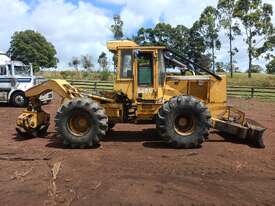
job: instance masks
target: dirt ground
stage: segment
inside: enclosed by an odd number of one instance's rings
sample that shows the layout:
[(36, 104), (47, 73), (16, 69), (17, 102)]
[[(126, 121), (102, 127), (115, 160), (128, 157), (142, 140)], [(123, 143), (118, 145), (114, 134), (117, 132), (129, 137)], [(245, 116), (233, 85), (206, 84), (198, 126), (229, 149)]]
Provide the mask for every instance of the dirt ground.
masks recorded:
[[(169, 148), (166, 144), (159, 140), (153, 125), (139, 125), (119, 124), (114, 129), (105, 139), (99, 148), (93, 149), (66, 149), (56, 140), (53, 123), (49, 130), (49, 134), (46, 138), (16, 139), (15, 124), (16, 118), (22, 109), (9, 107), (5, 105), (0, 105), (0, 206), (9, 205), (15, 206), (28, 205), (142, 205), (275, 205), (275, 103), (262, 102), (255, 100), (230, 99), (230, 104), (234, 105), (247, 113), (248, 117), (255, 119), (267, 128), (264, 137), (266, 149), (255, 149), (241, 142), (226, 140), (217, 134), (211, 133), (210, 138), (200, 149), (182, 150)], [(54, 102), (44, 107), (52, 114), (53, 120), (58, 103)]]

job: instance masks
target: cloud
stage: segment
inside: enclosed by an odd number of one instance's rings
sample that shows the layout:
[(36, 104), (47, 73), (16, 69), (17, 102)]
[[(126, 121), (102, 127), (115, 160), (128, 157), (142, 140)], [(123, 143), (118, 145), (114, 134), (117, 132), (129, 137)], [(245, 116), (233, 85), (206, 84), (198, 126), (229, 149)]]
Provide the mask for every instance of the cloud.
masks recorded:
[(126, 0), (96, 0), (97, 2), (101, 2), (105, 3), (114, 4), (121, 5), (126, 3)]
[(98, 1), (110, 3), (116, 3), (122, 5), (121, 16), (124, 21), (126, 28), (126, 34), (130, 35), (134, 32), (139, 28), (149, 22), (155, 24), (162, 21), (173, 25), (182, 24), (190, 27), (193, 23), (193, 22), (199, 18), (200, 14), (207, 5), (216, 5), (216, 0), (207, 0), (203, 1), (199, 0), (194, 0), (190, 1), (186, 0), (138, 0), (140, 1), (132, 0), (98, 0)]
[(28, 16), (29, 6), (25, 3), (23, 1), (13, 0), (15, 1), (4, 0), (0, 0), (0, 17), (1, 21), (0, 28), (0, 50), (7, 49), (7, 48), (9, 44), (11, 33), (12, 35), (13, 31), (20, 30), (29, 26), (28, 21), (27, 22)]
[[(95, 7), (93, 4), (81, 1), (76, 4), (61, 0), (39, 0), (31, 12), (27, 4), (20, 0), (13, 0), (11, 4), (9, 0), (0, 0), (1, 5), (0, 14), (1, 23), (4, 18), (6, 25), (0, 24), (0, 38), (1, 36), (0, 48), (7, 50), (9, 45), (9, 39), (13, 32), (26, 29), (33, 29), (43, 34), (48, 40), (54, 44), (57, 50), (58, 57), (62, 63), (58, 66), (65, 67), (73, 55), (74, 56), (79, 56), (85, 54), (90, 54), (96, 59), (102, 50), (106, 52), (106, 40), (113, 38), (109, 26), (112, 20), (113, 19), (106, 14), (109, 12), (104, 9)], [(13, 12), (5, 12), (6, 11), (15, 11)]]
[[(96, 59), (102, 50), (106, 52), (106, 41), (112, 38), (112, 34), (109, 28), (113, 21), (112, 17), (114, 14), (112, 7), (119, 8), (120, 14), (124, 22), (124, 32), (127, 37), (131, 37), (140, 27), (152, 26), (159, 22), (165, 22), (173, 25), (182, 24), (186, 26), (191, 26), (199, 17), (204, 8), (209, 5), (216, 6), (217, 0), (153, 0), (95, 0), (91, 1), (85, 0), (73, 0), (73, 4), (71, 0), (0, 0), (0, 17), (1, 21), (0, 28), (0, 50), (7, 50), (9, 46), (10, 38), (15, 31), (28, 29), (32, 29), (42, 33), (47, 39), (55, 45), (60, 61), (60, 67), (66, 67), (68, 62), (72, 56), (79, 56), (83, 54), (90, 54)], [(247, 63), (246, 46), (241, 36), (233, 42), (241, 51), (236, 55), (236, 59), (241, 68), (246, 67)], [(223, 45), (221, 51), (217, 51), (217, 60), (228, 62), (228, 40), (222, 35)], [(275, 11), (275, 0), (264, 0), (263, 2), (272, 3)], [(275, 16), (272, 16), (273, 22), (275, 25)]]

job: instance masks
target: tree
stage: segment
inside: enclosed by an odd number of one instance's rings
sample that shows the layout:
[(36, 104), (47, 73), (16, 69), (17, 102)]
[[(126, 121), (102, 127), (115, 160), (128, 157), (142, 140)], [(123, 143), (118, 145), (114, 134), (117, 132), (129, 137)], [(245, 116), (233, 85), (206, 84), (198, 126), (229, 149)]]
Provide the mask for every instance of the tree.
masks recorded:
[(163, 23), (159, 23), (153, 28), (148, 28), (146, 29), (142, 27), (138, 30), (137, 35), (132, 38), (140, 45), (162, 45), (175, 51), (182, 54), (182, 55), (191, 60), (197, 62), (201, 62), (204, 64), (201, 66), (208, 66), (208, 61), (207, 63), (208, 57), (203, 54), (206, 49), (203, 38), (199, 32), (198, 22), (196, 22), (190, 29), (182, 25), (178, 25), (175, 27), (173, 27), (169, 24)]
[(204, 55), (206, 54), (201, 54), (197, 59), (195, 62), (196, 62), (201, 66), (209, 70), (211, 69), (211, 62), (212, 64), (211, 56), (208, 54)]
[(200, 25), (198, 21), (196, 21), (189, 30), (188, 34), (186, 37), (186, 45), (184, 49), (184, 53), (186, 53), (186, 56), (191, 60), (198, 63), (200, 65), (205, 68), (210, 69), (211, 65), (211, 56), (208, 54), (204, 54), (206, 50), (207, 47), (206, 46), (205, 41), (203, 37), (200, 32)]
[(11, 38), (10, 47), (7, 53), (10, 55), (12, 60), (17, 60), (21, 61), (26, 64), (32, 63), (35, 71), (39, 71), (40, 67), (50, 68), (51, 67), (56, 67), (58, 62), (58, 60), (56, 56), (56, 51), (54, 45), (49, 42), (46, 39), (43, 35), (38, 32), (37, 32), (30, 30), (24, 30), (26, 31), (15, 32)]
[(111, 31), (113, 32), (114, 36), (115, 39), (118, 40), (122, 39), (123, 37), (123, 21), (121, 19), (120, 15), (116, 15), (113, 17), (114, 23), (115, 24), (111, 25)]
[(82, 55), (81, 58), (81, 63), (83, 67), (84, 68), (88, 71), (91, 71), (94, 66), (92, 62), (92, 57), (89, 55)]
[(270, 36), (268, 36), (266, 40), (261, 47), (258, 48), (257, 51), (258, 54), (265, 54), (265, 59), (267, 60), (271, 60), (269, 59), (275, 56), (271, 53), (269, 52), (273, 52), (275, 47), (275, 28), (273, 31), (274, 35)]
[[(180, 35), (178, 34), (183, 33), (184, 28), (185, 29), (189, 30), (185, 27), (183, 26), (177, 26), (177, 28), (172, 27), (170, 24), (163, 23), (159, 23), (153, 28), (146, 28), (148, 29), (143, 28), (139, 29), (137, 33), (137, 36), (134, 37), (134, 39), (138, 44), (146, 46), (147, 45), (161, 45), (169, 48), (173, 47), (172, 48), (180, 53), (185, 44), (179, 44), (178, 40), (179, 41), (181, 41), (184, 37), (184, 35)], [(181, 29), (183, 31), (178, 31)]]
[(81, 62), (78, 57), (72, 57), (72, 59), (70, 63), (69, 61), (69, 66), (73, 66), (76, 70), (78, 73), (78, 68)]
[(273, 57), (273, 58), (266, 66), (267, 70), (265, 71), (269, 74), (275, 74), (275, 57)]
[(235, 38), (236, 35), (240, 35), (241, 33), (239, 26), (235, 21), (234, 23), (234, 10), (236, 2), (236, 0), (219, 0), (217, 6), (218, 8), (220, 24), (227, 32), (226, 34), (229, 40), (229, 44), (230, 64), (230, 71), (231, 79), (233, 76), (233, 57), (238, 51), (237, 47), (233, 49), (232, 47), (232, 43)]
[(259, 73), (263, 71), (263, 69), (260, 65), (256, 65), (252, 64), (251, 71), (250, 69), (251, 73)]
[(99, 55), (98, 60), (98, 62), (103, 71), (106, 71), (108, 67), (108, 60), (105, 52), (103, 52)]
[(236, 6), (234, 10), (234, 16), (239, 18), (241, 20), (245, 30), (246, 37), (245, 41), (248, 47), (248, 56), (249, 60), (248, 77), (251, 78), (252, 63), (253, 59), (259, 57), (263, 51), (259, 51), (256, 46), (258, 45), (257, 39), (262, 38), (266, 38), (271, 35), (272, 35), (273, 31), (273, 27), (271, 17), (273, 13), (271, 4), (262, 3), (262, 0), (239, 0), (236, 2)]
[[(237, 61), (235, 60), (233, 60), (232, 64), (232, 68), (234, 73), (239, 72), (240, 72), (239, 69), (239, 67), (237, 67)], [(231, 70), (231, 66), (230, 61), (229, 63), (225, 63), (224, 66), (225, 71), (230, 72)]]
[(201, 33), (204, 38), (205, 43), (207, 47), (208, 48), (212, 50), (212, 55), (211, 53), (212, 59), (212, 67), (214, 73), (215, 71), (215, 49), (220, 49), (221, 45), (221, 43), (219, 40), (218, 35), (219, 29), (217, 23), (218, 16), (218, 12), (214, 7), (210, 6), (209, 6), (205, 8), (205, 9), (202, 13), (199, 20), (200, 29)]
[(224, 68), (225, 70), (225, 66), (223, 62), (216, 62), (216, 72), (225, 72)]

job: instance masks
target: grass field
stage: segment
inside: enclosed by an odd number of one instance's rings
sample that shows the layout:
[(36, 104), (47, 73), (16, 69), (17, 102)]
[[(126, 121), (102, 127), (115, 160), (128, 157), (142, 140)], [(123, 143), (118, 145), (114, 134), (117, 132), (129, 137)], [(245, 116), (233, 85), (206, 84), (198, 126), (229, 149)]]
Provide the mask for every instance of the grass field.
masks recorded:
[(252, 78), (248, 78), (248, 74), (246, 73), (234, 73), (232, 78), (231, 79), (229, 74), (227, 79), (228, 81), (228, 85), (237, 86), (244, 86), (263, 87), (275, 87), (275, 75), (265, 74), (252, 74)]
[(62, 79), (81, 80), (97, 80), (108, 81), (112, 81), (114, 76), (114, 73), (110, 71), (93, 72), (85, 71), (78, 71), (80, 72), (72, 71), (42, 71), (35, 74), (37, 76), (42, 76), (48, 79)]

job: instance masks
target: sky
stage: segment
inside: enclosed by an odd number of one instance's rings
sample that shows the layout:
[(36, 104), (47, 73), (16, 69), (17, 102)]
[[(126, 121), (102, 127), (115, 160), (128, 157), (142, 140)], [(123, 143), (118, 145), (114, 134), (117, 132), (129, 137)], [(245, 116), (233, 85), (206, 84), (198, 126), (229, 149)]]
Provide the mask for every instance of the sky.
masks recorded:
[[(14, 32), (29, 29), (37, 31), (43, 34), (47, 40), (53, 43), (57, 51), (57, 56), (59, 60), (58, 68), (63, 69), (68, 67), (68, 63), (73, 56), (79, 56), (88, 54), (92, 56), (95, 63), (99, 55), (102, 51), (107, 52), (106, 46), (106, 42), (112, 39), (112, 34), (110, 30), (110, 26), (113, 22), (113, 15), (120, 14), (124, 23), (124, 32), (126, 37), (130, 37), (137, 32), (140, 27), (151, 27), (160, 22), (164, 22), (173, 25), (182, 24), (189, 27), (197, 20), (205, 7), (209, 5), (216, 6), (218, 0), (124, 0), (0, 0), (0, 51), (6, 51), (9, 47), (11, 37)], [(242, 37), (238, 37), (233, 43), (238, 46), (239, 52), (235, 57), (237, 64), (242, 71), (246, 70), (248, 65), (247, 49)], [(229, 61), (228, 50), (229, 45), (224, 35), (220, 35), (223, 45), (220, 51), (217, 51), (217, 61), (222, 61), (226, 63)], [(265, 0), (263, 1), (272, 4), (275, 11), (275, 0)], [(262, 65), (267, 64), (263, 59), (253, 62)], [(275, 15), (272, 19), (275, 26)]]

